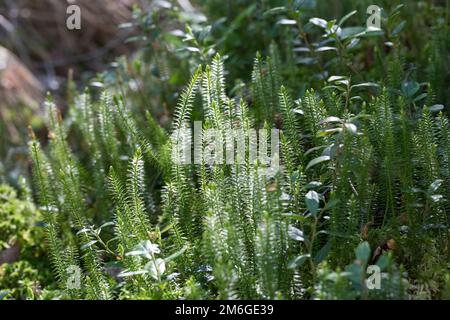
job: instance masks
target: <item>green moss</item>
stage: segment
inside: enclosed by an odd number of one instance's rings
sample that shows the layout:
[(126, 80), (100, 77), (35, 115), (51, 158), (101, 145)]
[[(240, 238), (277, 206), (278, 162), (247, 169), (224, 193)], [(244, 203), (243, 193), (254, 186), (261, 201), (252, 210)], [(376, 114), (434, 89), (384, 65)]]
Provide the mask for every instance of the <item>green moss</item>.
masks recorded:
[(0, 185), (0, 257), (3, 261), (0, 260), (0, 291), (5, 290), (9, 292), (8, 297), (18, 299), (29, 299), (38, 298), (41, 294), (44, 286), (49, 284), (51, 270), (47, 261), (44, 231), (42, 225), (42, 218), (40, 213), (32, 202), (18, 197), (16, 190), (9, 186), (5, 185)]

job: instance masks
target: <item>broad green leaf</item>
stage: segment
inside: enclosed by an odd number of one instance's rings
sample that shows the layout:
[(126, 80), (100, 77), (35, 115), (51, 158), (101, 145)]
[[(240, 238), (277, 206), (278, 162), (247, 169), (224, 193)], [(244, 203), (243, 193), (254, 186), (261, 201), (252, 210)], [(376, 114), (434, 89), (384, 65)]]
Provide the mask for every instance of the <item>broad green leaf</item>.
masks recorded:
[(140, 270), (138, 271), (122, 272), (117, 276), (120, 277), (128, 277), (138, 275), (145, 274), (149, 272), (146, 270)]
[(351, 12), (346, 15), (342, 18), (341, 19), (338, 24), (340, 26), (341, 26), (351, 17), (358, 12), (356, 11), (358, 10), (355, 10)]
[(162, 275), (163, 275), (166, 269), (165, 263), (163, 259), (159, 258), (154, 261), (150, 261), (146, 264), (144, 268), (148, 271), (149, 275), (155, 279), (156, 281), (158, 278), (158, 273), (160, 277)]
[(322, 130), (317, 133), (317, 137), (324, 137), (332, 135), (336, 133), (338, 133), (342, 132), (343, 129), (339, 127), (340, 128), (334, 128)]
[(188, 247), (186, 244), (183, 248), (169, 256), (164, 259), (167, 263), (168, 262), (172, 260), (175, 259), (183, 254), (188, 248)]
[[(330, 158), (335, 156), (336, 154), (337, 149), (337, 145), (333, 143), (334, 144), (328, 145), (324, 150), (323, 149), (322, 156), (329, 156)], [(341, 127), (340, 129), (342, 129)]]
[(147, 251), (143, 250), (135, 250), (125, 253), (126, 256), (135, 256), (146, 255), (147, 253)]
[(277, 23), (277, 24), (284, 25), (295, 25), (297, 22), (295, 20), (287, 19), (280, 19)]
[(107, 222), (103, 224), (99, 227), (99, 230), (101, 230), (106, 227), (110, 226), (114, 226), (115, 224), (114, 222), (110, 221), (111, 222)]
[(306, 167), (305, 170), (307, 170), (312, 167), (318, 164), (323, 162), (328, 161), (330, 160), (330, 156), (320, 156), (310, 161)]
[(92, 246), (98, 242), (98, 240), (93, 240), (81, 246), (81, 250), (84, 250)]
[(350, 98), (350, 101), (364, 101), (364, 99), (360, 96), (354, 96)]
[(371, 250), (369, 243), (366, 241), (361, 243), (360, 243), (356, 249), (356, 258), (364, 263), (366, 263), (368, 260), (370, 256)]
[(359, 284), (360, 283), (364, 273), (364, 269), (361, 265), (354, 263), (345, 267), (345, 270), (347, 274), (347, 278), (355, 284)]
[(416, 94), (420, 87), (418, 83), (415, 81), (406, 81), (402, 83), (402, 91), (405, 96), (410, 98)]
[(317, 264), (318, 264), (324, 260), (327, 256), (331, 249), (332, 245), (332, 243), (330, 239), (317, 253), (314, 257), (314, 263)]
[(349, 49), (351, 49), (355, 47), (360, 41), (360, 39), (358, 38), (353, 38), (347, 46), (346, 48)]
[(289, 225), (288, 230), (288, 234), (290, 238), (296, 241), (304, 242), (304, 236), (303, 231), (302, 231), (295, 227), (291, 225)]
[(318, 212), (319, 208), (319, 203), (320, 201), (318, 193), (316, 191), (310, 190), (305, 196), (305, 201), (307, 208), (312, 215), (314, 215)]
[(380, 86), (376, 83), (370, 82), (364, 82), (366, 83), (362, 83), (354, 85), (351, 86), (352, 90), (354, 88), (371, 87), (374, 87), (378, 88)]
[(337, 48), (328, 46), (322, 46), (324, 47), (320, 47), (314, 50), (317, 52), (333, 51), (337, 51)]
[(263, 15), (266, 16), (270, 15), (274, 15), (285, 12), (286, 10), (287, 9), (283, 6), (279, 6), (281, 7), (275, 7), (270, 9), (266, 11), (265, 11)]
[(185, 49), (191, 52), (200, 52), (200, 49), (196, 47), (188, 46), (190, 47), (185, 47)]
[(428, 96), (428, 93), (424, 92), (426, 93), (423, 93), (419, 95), (415, 98), (414, 99), (413, 101), (416, 102), (422, 100)]
[(320, 121), (319, 124), (330, 123), (342, 123), (342, 120), (340, 118), (333, 116), (329, 116), (331, 117), (328, 117)]
[(320, 187), (323, 184), (319, 181), (313, 181), (309, 182), (306, 186), (305, 184), (305, 189), (312, 189)]
[(76, 233), (78, 235), (82, 233), (87, 233), (92, 231), (92, 229), (88, 228), (84, 228), (80, 230)]
[(310, 52), (311, 50), (309, 48), (305, 47), (297, 47), (292, 50), (295, 52)]
[(305, 262), (310, 258), (310, 254), (304, 254), (306, 255), (302, 255), (295, 258), (288, 264), (288, 268), (290, 269), (294, 269), (301, 266)]
[(383, 256), (382, 254), (378, 260), (377, 259), (376, 265), (378, 265), (382, 271), (383, 270), (389, 265), (389, 259), (384, 253)]
[(346, 89), (340, 86), (337, 86), (333, 85), (331, 86), (327, 86), (323, 87), (323, 90), (334, 89), (336, 89), (340, 91), (344, 92), (348, 91)]
[(330, 76), (327, 81), (329, 82), (333, 82), (338, 80), (347, 79), (346, 77), (342, 76)]
[(391, 18), (392, 16), (393, 15), (399, 13), (399, 11), (406, 5), (402, 4), (397, 5), (394, 9), (393, 9), (391, 13)]
[(350, 83), (348, 79), (344, 79), (340, 80), (337, 80), (336, 83), (338, 84), (342, 84), (348, 87)]
[(323, 146), (319, 146), (311, 148), (305, 152), (305, 156), (316, 151), (323, 149), (327, 147), (327, 145), (321, 145)]
[(366, 28), (362, 27), (346, 27), (348, 28), (343, 28), (340, 37), (342, 39), (346, 39), (352, 37), (364, 35), (365, 31), (366, 33)]
[(316, 63), (317, 62), (317, 58), (313, 57), (303, 57), (305, 58), (300, 58), (295, 61), (299, 64), (311, 65)]
[(105, 85), (101, 82), (98, 81), (94, 81), (90, 83), (90, 86), (98, 88), (103, 88), (104, 86)]
[(440, 104), (435, 104), (437, 105), (434, 105), (428, 108), (429, 111), (432, 112), (438, 112), (444, 109), (444, 105)]
[(320, 18), (314, 17), (316, 18), (311, 18), (309, 21), (313, 24), (322, 28), (325, 29), (327, 28), (327, 23), (329, 23), (325, 20)]
[(352, 132), (350, 133), (355, 134), (357, 133), (357, 129), (356, 125), (355, 125), (352, 123), (345, 123), (344, 125), (347, 131)]
[(394, 36), (398, 34), (402, 31), (406, 24), (406, 21), (403, 21), (401, 22), (396, 26), (392, 32), (393, 37)]
[(383, 36), (385, 34), (383, 30), (377, 29), (372, 27), (368, 27), (367, 30), (359, 35), (358, 36), (366, 38), (371, 37)]
[(324, 208), (324, 210), (328, 210), (332, 208), (337, 204), (341, 201), (340, 200), (335, 198), (330, 200), (326, 203), (326, 204)]

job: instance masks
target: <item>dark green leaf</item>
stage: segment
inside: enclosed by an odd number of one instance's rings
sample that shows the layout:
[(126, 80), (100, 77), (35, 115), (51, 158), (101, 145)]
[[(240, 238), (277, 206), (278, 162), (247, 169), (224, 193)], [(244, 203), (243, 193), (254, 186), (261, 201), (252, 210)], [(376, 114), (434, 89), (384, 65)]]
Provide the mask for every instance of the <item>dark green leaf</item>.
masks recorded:
[(357, 10), (355, 10), (351, 12), (346, 15), (342, 18), (341, 19), (338, 24), (340, 26), (341, 26), (351, 17), (357, 13)]
[(369, 243), (366, 241), (361, 243), (360, 243), (356, 249), (356, 258), (364, 263), (366, 263), (368, 260), (370, 256), (371, 250)]
[(319, 264), (321, 262), (326, 258), (328, 254), (331, 249), (332, 245), (332, 241), (330, 239), (317, 253), (314, 258), (314, 262), (315, 264)]
[(93, 240), (81, 246), (81, 250), (84, 250), (92, 246), (98, 242), (98, 240)]
[(434, 105), (428, 108), (429, 111), (432, 112), (438, 112), (444, 109), (444, 105), (440, 104), (435, 104), (437, 105)]
[(330, 160), (330, 156), (320, 156), (310, 161), (306, 167), (306, 171), (307, 170), (312, 167), (318, 164), (323, 162), (328, 161)]
[(327, 23), (329, 23), (325, 20), (320, 18), (318, 18), (314, 17), (316, 18), (311, 18), (309, 21), (313, 24), (322, 28), (325, 29), (327, 28)]
[(308, 254), (304, 254), (306, 255), (302, 255), (295, 258), (288, 264), (288, 268), (290, 269), (294, 269), (301, 266), (302, 265), (310, 258), (310, 255)]
[(401, 22), (396, 26), (392, 32), (392, 36), (393, 34), (394, 36), (398, 34), (402, 31), (406, 24), (406, 21), (403, 21)]
[(303, 231), (302, 231), (291, 225), (289, 225), (288, 230), (288, 234), (290, 238), (296, 241), (304, 242), (304, 236)]
[(307, 208), (312, 215), (314, 215), (318, 212), (319, 206), (319, 202), (320, 202), (318, 193), (316, 191), (310, 190), (305, 196), (305, 200), (307, 207)]

